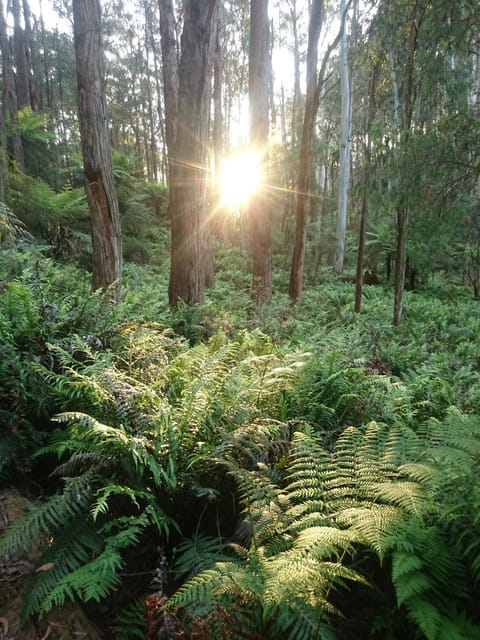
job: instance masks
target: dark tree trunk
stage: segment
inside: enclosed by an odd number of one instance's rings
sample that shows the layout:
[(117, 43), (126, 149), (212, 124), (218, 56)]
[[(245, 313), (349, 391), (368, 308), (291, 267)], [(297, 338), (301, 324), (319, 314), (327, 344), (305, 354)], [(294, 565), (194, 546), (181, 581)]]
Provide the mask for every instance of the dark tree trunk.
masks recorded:
[(98, 0), (73, 0), (74, 35), (78, 89), (78, 99), (79, 119), (85, 177), (85, 185), (91, 220), (93, 252), (93, 270), (92, 289), (97, 290), (113, 286), (113, 295), (115, 302), (120, 300), (120, 281), (122, 265), (122, 246), (119, 209), (114, 182), (106, 111), (105, 84), (105, 68), (102, 38), (100, 4)]
[(318, 42), (324, 19), (324, 0), (314, 0), (311, 6), (307, 53), (307, 89), (299, 159), (297, 186), (295, 242), (291, 265), (289, 289), (289, 295), (292, 302), (298, 301), (302, 295), (305, 252), (307, 232), (307, 214), (309, 179), (311, 159), (311, 151), (314, 138), (315, 122), (319, 104), (320, 95), (324, 82), (326, 66), (331, 53), (338, 43), (343, 32), (346, 13), (349, 6), (349, 1), (342, 17), (341, 27), (335, 39), (324, 54), (320, 71), (317, 77)]
[[(181, 300), (191, 305), (204, 302), (206, 248), (205, 236), (207, 203), (206, 197), (207, 149), (209, 122), (209, 108), (211, 93), (210, 77), (217, 4), (218, 0), (186, 0), (184, 7), (184, 25), (181, 44), (181, 55), (178, 70), (178, 93), (176, 131), (169, 129), (168, 135), (170, 160), (169, 177), (169, 215), (171, 223), (171, 266), (169, 288), (169, 302), (173, 307)], [(171, 136), (175, 135), (172, 152)], [(167, 92), (166, 98), (173, 99)]]
[(371, 132), (376, 105), (376, 88), (378, 76), (378, 65), (374, 65), (372, 69), (370, 78), (369, 89), (369, 100), (368, 113), (365, 131), (365, 145), (362, 192), (361, 205), (357, 262), (355, 296), (355, 305), (354, 309), (357, 314), (361, 311), (364, 265), (364, 257), (366, 237), (367, 217), (368, 217), (371, 167)]
[(30, 105), (33, 112), (37, 112), (41, 101), (36, 83), (35, 75), (33, 70), (35, 54), (36, 54), (36, 44), (33, 36), (31, 24), (32, 20), (30, 8), (28, 0), (22, 0), (24, 23), (25, 27), (24, 30), (25, 52), (27, 64), (27, 70), (29, 86)]
[(163, 78), (165, 113), (165, 136), (168, 153), (171, 154), (173, 151), (176, 135), (177, 104), (178, 100), (178, 68), (177, 45), (175, 33), (175, 20), (174, 9), (172, 0), (159, 0), (161, 45)]
[[(405, 276), (409, 219), (408, 186), (403, 180), (401, 195), (396, 210), (397, 227), (396, 252), (394, 283), (394, 296), (393, 325), (400, 325), (403, 311), (403, 294), (405, 283)], [(403, 112), (401, 138), (401, 150), (407, 148), (410, 140), (411, 134), (413, 107), (415, 99), (414, 82), (415, 59), (418, 42), (418, 30), (421, 19), (418, 15), (419, 8), (417, 0), (415, 2), (409, 22), (409, 39), (404, 81)]]
[(13, 69), (13, 59), (7, 33), (7, 26), (4, 12), (3, 1), (0, 0), (0, 46), (2, 57), (2, 118), (4, 127), (8, 116), (10, 117), (10, 122), (12, 137), (12, 145), (13, 157), (19, 169), (24, 172), (24, 160), (23, 149), (18, 120), (18, 111), (14, 72)]
[(15, 80), (17, 100), (17, 105), (18, 109), (22, 109), (27, 106), (31, 106), (30, 93), (30, 87), (29, 68), (26, 48), (25, 33), (21, 23), (21, 9), (19, 0), (12, 0), (12, 11), (14, 22), (14, 34), (13, 38), (14, 44), (14, 56), (16, 72), (15, 73)]
[[(261, 155), (263, 167), (267, 166), (267, 149), (269, 129), (269, 88), (270, 64), (268, 0), (251, 0), (250, 11), (249, 78), (250, 136), (250, 145)], [(249, 208), (249, 232), (252, 261), (252, 299), (259, 305), (270, 302), (272, 294), (272, 261), (271, 216), (269, 198), (263, 189), (252, 196)]]

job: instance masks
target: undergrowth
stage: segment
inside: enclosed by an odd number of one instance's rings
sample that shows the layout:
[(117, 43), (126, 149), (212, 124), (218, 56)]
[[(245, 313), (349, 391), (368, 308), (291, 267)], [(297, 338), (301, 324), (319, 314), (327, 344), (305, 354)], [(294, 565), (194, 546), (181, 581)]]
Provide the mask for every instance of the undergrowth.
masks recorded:
[(70, 264), (57, 265), (46, 247), (32, 245), (21, 224), (6, 210), (0, 215), (6, 239), (0, 248), (0, 483), (21, 485), (33, 502), (25, 517), (8, 527), (0, 539), (0, 556), (6, 562), (38, 548), (31, 590), (24, 604), (24, 618), (41, 616), (69, 598), (83, 602), (93, 616), (102, 605), (108, 637), (249, 638), (426, 638), (430, 640), (480, 637), (476, 604), (480, 568), (478, 471), (480, 447), (480, 310), (462, 289), (407, 291), (402, 326), (391, 327), (391, 293), (380, 286), (365, 286), (362, 314), (353, 314), (353, 286), (325, 276), (293, 309), (280, 286), (269, 309), (251, 307), (242, 251), (217, 248), (218, 278), (203, 307), (168, 309), (164, 267), (126, 264), (121, 305), (112, 306), (107, 295), (90, 292), (88, 274)]

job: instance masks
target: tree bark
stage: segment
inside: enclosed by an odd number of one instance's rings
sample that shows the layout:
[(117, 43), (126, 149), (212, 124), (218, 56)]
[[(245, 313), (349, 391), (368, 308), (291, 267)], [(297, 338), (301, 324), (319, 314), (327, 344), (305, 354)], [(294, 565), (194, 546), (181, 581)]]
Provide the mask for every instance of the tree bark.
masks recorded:
[[(24, 159), (23, 148), (18, 119), (18, 110), (14, 71), (13, 70), (13, 59), (7, 32), (7, 25), (4, 12), (3, 1), (0, 0), (0, 46), (2, 57), (2, 117), (5, 123), (9, 115), (11, 124), (12, 136), (13, 157), (19, 169), (24, 172)], [(4, 153), (8, 154), (6, 148)]]
[(168, 153), (172, 154), (176, 136), (177, 105), (178, 101), (178, 66), (177, 45), (175, 31), (175, 17), (173, 4), (173, 0), (159, 0), (161, 45), (164, 95), (165, 115), (165, 136)]
[(19, 0), (12, 0), (12, 11), (14, 22), (14, 33), (13, 37), (15, 66), (16, 70), (15, 75), (15, 80), (17, 100), (17, 105), (18, 109), (22, 109), (27, 106), (31, 106), (30, 93), (29, 70), (26, 48), (25, 33), (21, 23), (21, 9)]
[[(407, 253), (407, 244), (410, 209), (408, 201), (408, 187), (406, 180), (402, 180), (400, 197), (396, 209), (397, 232), (396, 245), (396, 256), (394, 280), (394, 294), (393, 325), (400, 325), (403, 311), (403, 294), (405, 282), (405, 272)], [(400, 148), (400, 152), (407, 148), (411, 135), (412, 117), (415, 98), (414, 83), (415, 59), (418, 42), (418, 31), (421, 20), (418, 15), (418, 2), (415, 0), (408, 26), (408, 49), (404, 80), (404, 88)]]
[(105, 68), (102, 38), (100, 4), (98, 0), (73, 0), (74, 35), (78, 90), (78, 110), (85, 178), (85, 188), (90, 212), (93, 252), (93, 269), (92, 290), (112, 288), (113, 298), (117, 303), (120, 298), (120, 281), (122, 265), (122, 245), (119, 210), (113, 177), (112, 163), (107, 120), (105, 90)]
[(349, 0), (342, 16), (341, 25), (337, 36), (327, 49), (324, 55), (320, 70), (317, 76), (318, 42), (324, 19), (324, 0), (315, 0), (311, 6), (307, 52), (307, 88), (300, 151), (297, 185), (295, 242), (291, 265), (289, 289), (289, 295), (292, 302), (296, 302), (301, 298), (303, 286), (303, 277), (305, 253), (307, 230), (307, 210), (311, 153), (315, 130), (315, 122), (318, 109), (321, 91), (323, 87), (326, 67), (332, 51), (337, 46), (343, 32), (346, 14), (351, 0)]
[[(269, 106), (269, 87), (270, 65), (268, 0), (251, 0), (250, 11), (249, 74), (250, 143), (250, 147), (260, 154), (263, 167), (268, 166)], [(272, 294), (272, 255), (271, 232), (271, 215), (269, 199), (263, 188), (253, 195), (249, 204), (249, 232), (252, 263), (252, 300), (259, 305), (270, 303)]]
[[(190, 305), (203, 303), (205, 282), (205, 262), (206, 242), (205, 237), (206, 215), (206, 191), (208, 119), (211, 90), (210, 78), (214, 29), (218, 0), (186, 0), (184, 6), (184, 25), (181, 44), (181, 55), (178, 70), (178, 92), (176, 133), (170, 159), (169, 192), (169, 215), (171, 223), (171, 265), (169, 287), (169, 304), (175, 307), (181, 299)], [(173, 132), (169, 130), (169, 139)]]
[[(351, 80), (348, 56), (348, 42), (346, 29), (343, 29), (341, 40), (341, 70), (340, 74), (341, 82), (341, 128), (340, 159), (340, 167), (338, 201), (337, 232), (337, 245), (333, 270), (338, 275), (343, 272), (344, 264), (348, 201), (350, 174), (351, 137), (352, 119), (352, 103)], [(345, 13), (346, 0), (341, 1), (341, 14)]]
[(369, 99), (367, 120), (365, 130), (365, 144), (361, 206), (356, 274), (355, 301), (354, 310), (358, 314), (361, 310), (363, 283), (364, 261), (364, 257), (366, 238), (366, 232), (369, 204), (369, 198), (371, 178), (371, 132), (376, 106), (376, 89), (378, 77), (378, 65), (373, 65), (371, 72), (369, 87)]

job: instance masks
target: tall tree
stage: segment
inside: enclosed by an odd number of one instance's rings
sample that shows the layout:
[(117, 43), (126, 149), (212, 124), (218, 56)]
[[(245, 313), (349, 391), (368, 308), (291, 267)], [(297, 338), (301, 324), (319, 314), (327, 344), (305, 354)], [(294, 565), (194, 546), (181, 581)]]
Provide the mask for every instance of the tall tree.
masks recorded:
[(0, 0), (0, 46), (2, 57), (2, 115), (3, 127), (9, 117), (12, 137), (13, 157), (20, 170), (24, 171), (24, 158), (23, 149), (18, 120), (18, 110), (13, 61), (7, 30), (7, 24), (2, 0)]
[(74, 36), (78, 89), (78, 110), (85, 178), (85, 188), (90, 212), (93, 250), (93, 273), (92, 286), (94, 290), (113, 286), (113, 295), (115, 302), (120, 300), (120, 281), (122, 266), (122, 244), (119, 209), (114, 182), (106, 109), (105, 84), (105, 67), (102, 37), (101, 12), (99, 0), (73, 0)]
[[(339, 158), (340, 156), (340, 169), (338, 193), (337, 236), (337, 243), (336, 252), (333, 269), (336, 274), (341, 274), (343, 270), (345, 253), (345, 247), (350, 170), (352, 115), (352, 102), (351, 79), (349, 64), (347, 31), (344, 27), (340, 43), (340, 65), (341, 101), (341, 136)], [(346, 13), (346, 0), (341, 0), (341, 14)]]
[(296, 188), (297, 195), (296, 204), (296, 216), (295, 241), (290, 273), (289, 293), (290, 299), (294, 302), (298, 301), (302, 295), (307, 226), (307, 209), (312, 146), (315, 135), (315, 125), (319, 104), (321, 91), (323, 87), (326, 67), (332, 51), (337, 46), (343, 32), (347, 12), (350, 4), (349, 0), (342, 15), (341, 23), (339, 31), (332, 43), (328, 47), (323, 57), (319, 72), (317, 71), (318, 57), (318, 44), (321, 31), (324, 23), (325, 11), (323, 0), (313, 0), (310, 11), (307, 52), (307, 84), (305, 106), (299, 157), (299, 164)]
[(169, 175), (169, 215), (171, 223), (171, 265), (169, 285), (169, 302), (174, 307), (181, 299), (188, 304), (203, 303), (205, 282), (207, 202), (206, 197), (207, 150), (209, 127), (209, 109), (211, 94), (211, 84), (210, 80), (218, 0), (184, 0), (184, 23), (181, 41), (181, 51), (178, 69), (178, 91), (176, 129), (172, 151), (169, 147), (170, 160)]
[[(268, 167), (269, 101), (270, 53), (269, 40), (268, 0), (251, 0), (250, 9), (249, 75), (250, 142), (250, 146), (260, 155), (264, 167)], [(272, 294), (272, 260), (271, 217), (269, 201), (266, 191), (262, 189), (253, 195), (249, 204), (249, 230), (252, 261), (252, 298), (258, 305), (270, 302)]]
[[(400, 151), (405, 150), (410, 143), (413, 112), (415, 101), (415, 92), (414, 75), (416, 70), (415, 61), (418, 44), (418, 31), (424, 15), (425, 9), (420, 6), (418, 0), (414, 0), (408, 20), (406, 24), (408, 45), (403, 78), (403, 106), (401, 114)], [(397, 325), (401, 322), (403, 307), (403, 294), (405, 282), (405, 273), (407, 253), (407, 243), (410, 212), (409, 197), (409, 187), (404, 179), (400, 187), (400, 193), (396, 208), (396, 221), (397, 227), (394, 293), (393, 325)]]
[(22, 14), (20, 0), (12, 0), (12, 11), (14, 23), (14, 32), (13, 36), (14, 48), (15, 72), (15, 77), (17, 101), (18, 108), (22, 109), (27, 106), (31, 106), (30, 91), (30, 79), (28, 58), (26, 44), (25, 32), (22, 26)]
[(355, 304), (354, 309), (357, 314), (361, 311), (366, 237), (367, 221), (368, 215), (371, 178), (372, 142), (372, 128), (376, 107), (376, 89), (378, 81), (379, 67), (378, 62), (373, 62), (371, 67), (369, 85), (368, 108), (366, 119), (364, 134), (364, 157), (362, 175), (360, 219), (356, 275), (355, 298)]
[(167, 149), (169, 156), (173, 155), (176, 132), (177, 110), (178, 96), (178, 69), (177, 46), (175, 31), (175, 17), (173, 0), (159, 0), (162, 62), (165, 118), (165, 138)]

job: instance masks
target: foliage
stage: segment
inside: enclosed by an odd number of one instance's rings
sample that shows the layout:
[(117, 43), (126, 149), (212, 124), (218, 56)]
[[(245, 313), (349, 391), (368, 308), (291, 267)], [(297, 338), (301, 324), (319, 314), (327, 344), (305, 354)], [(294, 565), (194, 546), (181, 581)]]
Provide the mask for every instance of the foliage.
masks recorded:
[[(250, 429), (246, 439), (239, 430), (222, 450), (221, 463), (226, 464), (236, 481), (243, 510), (243, 521), (229, 546), (232, 558), (215, 560), (219, 547), (211, 555), (212, 565), (190, 578), (169, 601), (169, 607), (182, 607), (190, 614), (182, 619), (190, 626), (200, 615), (216, 621), (225, 608), (236, 618), (227, 637), (282, 637), (301, 638), (334, 637), (332, 615), (337, 614), (335, 602), (345, 602), (345, 580), (366, 582), (357, 569), (362, 565), (356, 559), (363, 548), (370, 548), (382, 565), (391, 566), (391, 580), (396, 593), (398, 607), (405, 607), (412, 626), (417, 626), (428, 640), (451, 637), (475, 638), (480, 628), (474, 624), (475, 608), (471, 593), (479, 558), (466, 556), (471, 547), (458, 542), (459, 530), (451, 517), (449, 501), (458, 499), (458, 487), (476, 485), (480, 442), (479, 419), (451, 412), (443, 423), (432, 419), (419, 433), (405, 427), (371, 423), (365, 428), (348, 427), (338, 439), (331, 453), (321, 447), (321, 440), (307, 427), (292, 434), (280, 483), (274, 480), (278, 459), (246, 466), (266, 447), (262, 437)], [(459, 511), (472, 513), (477, 500), (467, 496)], [(270, 438), (278, 437), (278, 425), (270, 425)], [(471, 536), (468, 524), (462, 534)]]
[[(35, 477), (45, 492), (19, 524), (8, 527), (1, 539), (1, 553), (17, 558), (34, 542), (38, 547), (35, 573), (23, 616), (39, 616), (68, 599), (105, 605), (113, 611), (108, 622), (117, 638), (128, 637), (129, 623), (138, 638), (148, 629), (189, 637), (342, 637), (360, 620), (373, 638), (475, 638), (478, 634), (475, 604), (480, 567), (478, 537), (478, 409), (480, 405), (478, 308), (464, 290), (443, 286), (407, 293), (408, 309), (401, 327), (391, 328), (389, 295), (382, 286), (366, 287), (364, 312), (352, 314), (352, 286), (327, 277), (293, 311), (280, 291), (269, 309), (244, 308), (245, 292), (240, 286), (244, 254), (224, 248), (216, 254), (224, 263), (219, 287), (203, 307), (168, 309), (165, 295), (156, 293), (160, 275), (151, 267), (125, 266), (125, 300), (115, 308), (101, 293), (90, 293), (87, 273), (45, 257), (45, 248), (8, 243), (0, 251), (2, 294), (0, 298), (0, 399), (3, 423), (1, 480), (6, 484), (21, 467), (24, 487)], [(159, 548), (166, 558), (161, 581), (144, 609), (142, 602), (160, 565)], [(167, 608), (164, 599), (175, 591)]]

